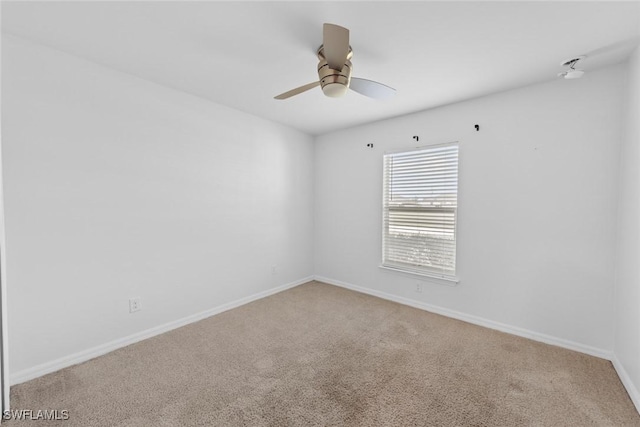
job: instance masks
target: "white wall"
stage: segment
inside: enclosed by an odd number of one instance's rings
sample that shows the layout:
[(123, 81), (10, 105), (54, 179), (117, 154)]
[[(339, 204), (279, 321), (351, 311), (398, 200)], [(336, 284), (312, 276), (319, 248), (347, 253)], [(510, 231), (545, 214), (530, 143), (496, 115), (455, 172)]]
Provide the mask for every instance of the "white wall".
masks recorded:
[[(625, 68), (621, 65), (590, 72), (583, 79), (571, 81), (557, 80), (321, 136), (316, 140), (316, 199), (315, 244), (316, 275), (335, 283), (359, 286), (368, 290), (431, 305), (475, 319), (506, 324), (511, 331), (529, 332), (594, 354), (608, 355), (613, 346), (613, 286), (618, 154), (620, 146)], [(382, 154), (388, 150), (414, 147), (413, 134), (420, 137), (419, 145), (460, 141), (458, 237), (458, 274), (461, 280), (457, 287), (426, 281), (422, 293), (415, 293), (417, 278), (380, 269), (381, 241)], [(374, 143), (374, 149), (366, 149), (366, 143)]]
[[(40, 46), (15, 38), (2, 36), (2, 129), (7, 238), (10, 362), (12, 376), (69, 355), (281, 285), (307, 278), (313, 274), (313, 139), (297, 131)], [(143, 310), (132, 315), (128, 311), (128, 298), (141, 296)], [(277, 265), (277, 275), (272, 275), (272, 265)]]
[[(594, 353), (614, 351), (631, 384), (640, 385), (640, 338), (638, 246), (638, 52), (630, 63), (630, 95), (624, 108), (625, 69), (622, 65), (588, 73), (583, 80), (555, 81), (322, 136), (316, 139), (315, 164), (312, 138), (288, 128), (178, 92), (13, 37), (2, 37), (2, 128), (8, 250), (10, 357), (12, 374), (18, 374), (132, 334), (310, 276), (314, 271), (312, 242), (315, 238), (315, 274), (319, 276), (565, 340)], [(459, 285), (452, 287), (426, 280), (422, 294), (413, 291), (419, 279), (380, 270), (382, 152), (415, 146), (411, 136), (420, 135), (420, 145), (460, 140)], [(128, 314), (128, 297), (142, 296), (143, 311)], [(620, 178), (617, 173), (622, 124), (626, 123)], [(616, 292), (613, 296), (614, 248), (618, 253)], [(616, 212), (618, 177), (621, 181), (620, 206)], [(617, 211), (619, 240), (614, 240)], [(275, 263), (279, 274), (270, 274)]]
[(615, 335), (614, 352), (619, 373), (640, 412), (640, 226), (640, 70), (640, 48), (638, 48), (629, 61), (627, 97), (624, 134), (621, 153), (619, 207), (618, 218), (618, 235), (616, 251), (616, 262), (615, 307), (614, 313)]

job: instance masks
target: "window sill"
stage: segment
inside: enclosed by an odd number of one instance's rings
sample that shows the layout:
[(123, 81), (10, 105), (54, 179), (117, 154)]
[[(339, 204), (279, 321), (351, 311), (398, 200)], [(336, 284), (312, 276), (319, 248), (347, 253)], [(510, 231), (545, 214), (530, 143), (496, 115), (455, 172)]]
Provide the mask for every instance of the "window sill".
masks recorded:
[(440, 282), (449, 286), (454, 286), (458, 284), (460, 280), (457, 276), (443, 275), (439, 274), (413, 270), (404, 268), (386, 265), (380, 265), (379, 268), (386, 270), (408, 275), (422, 278), (435, 279)]

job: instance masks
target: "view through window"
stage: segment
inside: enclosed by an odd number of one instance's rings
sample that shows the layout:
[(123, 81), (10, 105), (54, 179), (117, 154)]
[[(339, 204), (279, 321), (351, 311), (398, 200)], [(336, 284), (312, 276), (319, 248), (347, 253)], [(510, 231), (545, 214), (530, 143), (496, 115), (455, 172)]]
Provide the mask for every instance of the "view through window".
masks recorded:
[(444, 277), (456, 276), (456, 226), (458, 182), (458, 143), (450, 143), (408, 151), (386, 154), (384, 158), (383, 222), (383, 266), (416, 273), (433, 274)]

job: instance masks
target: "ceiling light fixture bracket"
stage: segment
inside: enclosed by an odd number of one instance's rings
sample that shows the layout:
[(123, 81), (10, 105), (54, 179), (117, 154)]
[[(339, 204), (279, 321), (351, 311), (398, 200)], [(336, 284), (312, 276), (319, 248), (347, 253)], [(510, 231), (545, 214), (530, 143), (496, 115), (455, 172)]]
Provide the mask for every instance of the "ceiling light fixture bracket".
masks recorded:
[(579, 61), (584, 59), (588, 56), (584, 55), (565, 60), (560, 65), (569, 68), (567, 70), (558, 74), (558, 77), (561, 77), (565, 79), (576, 79), (581, 77), (584, 75), (584, 71), (580, 69), (576, 69), (575, 67), (578, 62)]
[(582, 55), (577, 57), (566, 60), (561, 63), (561, 66), (568, 67), (575, 70), (575, 66), (577, 62), (581, 60), (586, 59), (586, 55)]

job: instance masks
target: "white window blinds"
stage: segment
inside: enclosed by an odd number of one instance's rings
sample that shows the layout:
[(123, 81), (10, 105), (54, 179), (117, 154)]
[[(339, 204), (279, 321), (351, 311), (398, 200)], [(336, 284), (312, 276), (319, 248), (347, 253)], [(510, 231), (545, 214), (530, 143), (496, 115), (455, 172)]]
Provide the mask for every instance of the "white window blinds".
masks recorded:
[(404, 152), (384, 155), (383, 226), (383, 266), (418, 273), (429, 273), (444, 277), (454, 276), (456, 269), (456, 224), (458, 173), (458, 143), (453, 143)]

